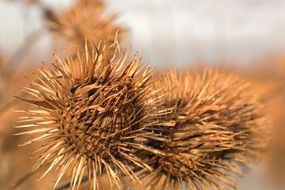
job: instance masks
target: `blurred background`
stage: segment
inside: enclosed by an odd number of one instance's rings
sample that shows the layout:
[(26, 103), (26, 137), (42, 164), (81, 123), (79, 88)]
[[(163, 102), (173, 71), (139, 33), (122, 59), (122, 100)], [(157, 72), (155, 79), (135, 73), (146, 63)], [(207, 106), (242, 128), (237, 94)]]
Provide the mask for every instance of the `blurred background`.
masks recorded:
[[(218, 64), (222, 62), (233, 62), (241, 67), (256, 66), (255, 64), (260, 64), (256, 60), (271, 56), (278, 56), (282, 55), (285, 49), (285, 41), (283, 38), (284, 33), (285, 17), (284, 11), (285, 5), (285, 1), (281, 0), (273, 0), (269, 1), (263, 0), (216, 0), (218, 1), (204, 0), (197, 1), (191, 0), (120, 0), (120, 2), (113, 0), (106, 0), (107, 8), (107, 14), (109, 12), (118, 14), (117, 22), (126, 26), (129, 30), (129, 38), (132, 44), (139, 52), (145, 60), (158, 67), (173, 66), (185, 67), (193, 63), (202, 61), (211, 64)], [(37, 4), (29, 5), (25, 4), (29, 0), (0, 0), (0, 11), (1, 15), (0, 20), (1, 33), (0, 40), (0, 49), (10, 54), (14, 53), (19, 46), (23, 43), (26, 37), (42, 27), (43, 12)], [(34, 54), (40, 57), (40, 60), (51, 54), (50, 41), (50, 35), (46, 34), (37, 42), (37, 46), (33, 47)], [(67, 8), (72, 5), (73, 0), (42, 0), (41, 5), (59, 10)]]
[[(114, 23), (124, 26), (127, 30), (124, 41), (140, 54), (145, 62), (161, 70), (177, 67), (181, 69), (194, 67), (209, 66), (229, 69), (244, 76), (254, 84), (258, 92), (267, 97), (267, 109), (272, 115), (274, 126), (274, 138), (271, 156), (264, 163), (255, 165), (253, 170), (240, 180), (238, 186), (239, 190), (257, 189), (262, 190), (280, 190), (285, 189), (284, 183), (285, 163), (283, 134), (285, 135), (283, 123), (285, 102), (285, 94), (283, 89), (285, 78), (285, 40), (284, 36), (285, 30), (285, 0), (199, 0), (106, 0), (106, 15), (115, 13), (117, 17)], [(29, 148), (17, 148), (21, 139), (9, 136), (13, 133), (14, 111), (19, 106), (11, 106), (14, 101), (12, 97), (18, 94), (20, 88), (30, 82), (23, 77), (29, 75), (43, 62), (49, 62), (52, 58), (52, 54), (58, 50), (54, 45), (52, 34), (45, 28), (43, 20), (45, 16), (44, 9), (48, 9), (61, 12), (73, 6), (73, 0), (0, 0), (0, 53), (11, 69), (14, 73), (6, 75), (0, 70), (0, 90), (6, 91), (4, 95), (0, 93), (0, 118), (1, 124), (0, 135), (0, 189), (10, 189), (23, 176), (30, 170), (33, 160), (29, 160)], [(17, 189), (51, 189), (52, 181), (44, 180), (45, 186), (37, 184), (34, 179), (29, 179)], [(7, 64), (3, 64), (2, 71), (6, 68)]]

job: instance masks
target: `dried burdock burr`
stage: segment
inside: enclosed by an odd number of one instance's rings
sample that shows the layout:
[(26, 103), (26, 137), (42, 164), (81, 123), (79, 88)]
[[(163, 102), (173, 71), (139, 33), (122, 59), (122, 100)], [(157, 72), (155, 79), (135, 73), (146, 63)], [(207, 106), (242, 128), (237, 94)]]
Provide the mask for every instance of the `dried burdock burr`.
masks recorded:
[(84, 55), (78, 48), (76, 57), (68, 55), (65, 59), (55, 56), (55, 62), (50, 67), (44, 66), (40, 69), (37, 81), (33, 83), (30, 88), (25, 88), (26, 92), (35, 98), (20, 98), (36, 106), (35, 110), (23, 111), (24, 116), (19, 118), (19, 128), (26, 130), (18, 134), (36, 135), (36, 137), (22, 145), (30, 144), (34, 142), (41, 142), (41, 148), (34, 153), (38, 160), (35, 166), (35, 170), (45, 165), (50, 165), (43, 176), (55, 169), (60, 170), (55, 185), (56, 187), (64, 176), (71, 180), (71, 189), (78, 189), (84, 175), (88, 176), (89, 189), (98, 189), (97, 176), (103, 173), (107, 173), (113, 187), (120, 185), (120, 175), (128, 176), (136, 182), (140, 182), (133, 169), (138, 167), (144, 170), (152, 170), (137, 156), (137, 152), (144, 151), (158, 154), (158, 150), (143, 143), (159, 137), (147, 128), (155, 126), (167, 125), (165, 116), (170, 110), (164, 108), (160, 91), (153, 88), (151, 84), (152, 70), (139, 66), (140, 60), (139, 56), (129, 56), (127, 52), (121, 51), (117, 42), (112, 45), (116, 47), (112, 56), (108, 53), (110, 49), (114, 50), (114, 47), (110, 47), (109, 42), (104, 41), (90, 50), (86, 43)]
[(120, 36), (117, 39), (116, 33), (120, 31), (119, 35), (121, 35), (124, 29), (115, 25), (114, 22), (117, 16), (113, 15), (106, 15), (105, 10), (105, 4), (100, 0), (78, 0), (72, 7), (62, 12), (56, 12), (49, 10), (46, 11), (46, 20), (47, 26), (53, 33), (57, 37), (61, 39), (65, 39), (69, 43), (79, 43), (84, 50), (85, 38), (89, 42), (93, 42), (97, 43), (102, 40), (107, 40), (111, 43), (116, 39), (120, 40)]
[(26, 3), (29, 5), (33, 5), (41, 3), (40, 2), (40, 0), (25, 0), (25, 4)]
[(173, 189), (180, 189), (184, 186), (190, 189), (210, 189), (208, 188), (221, 189), (236, 188), (236, 177), (242, 175), (243, 169), (247, 168), (249, 161), (265, 147), (265, 140), (267, 121), (265, 114), (262, 110), (263, 106), (251, 90), (249, 83), (234, 75), (217, 71), (207, 70), (203, 73), (193, 74), (186, 72), (180, 72), (172, 71), (164, 74), (163, 79), (157, 82), (157, 86), (163, 86), (166, 94), (165, 103), (168, 107), (174, 107), (174, 111), (170, 116), (177, 124), (173, 127), (160, 127), (161, 134), (168, 140), (160, 141), (152, 141), (148, 143), (156, 145), (161, 152), (159, 155), (149, 155), (143, 158), (147, 164), (153, 167), (154, 172), (141, 172), (140, 176), (146, 180), (145, 184), (147, 188), (162, 189), (168, 190)]

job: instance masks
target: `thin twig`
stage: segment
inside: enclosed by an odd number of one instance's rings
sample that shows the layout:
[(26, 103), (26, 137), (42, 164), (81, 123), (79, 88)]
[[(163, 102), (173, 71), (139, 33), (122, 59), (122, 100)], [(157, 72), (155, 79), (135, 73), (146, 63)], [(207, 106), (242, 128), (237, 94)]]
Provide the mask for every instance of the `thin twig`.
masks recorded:
[(9, 65), (8, 63), (7, 66), (15, 68), (17, 66), (18, 66), (28, 53), (36, 42), (40, 39), (40, 37), (44, 34), (45, 28), (41, 28), (33, 32), (27, 36), (21, 46), (18, 48), (9, 61)]
[[(21, 47), (15, 52), (14, 57), (13, 55), (9, 61), (9, 64), (7, 64), (6, 68), (2, 69), (4, 70), (10, 74), (13, 72), (11, 71), (15, 71), (15, 67), (21, 63), (20, 59), (21, 60), (23, 60), (23, 59), (34, 44), (40, 37), (43, 33), (43, 31), (45, 30), (41, 29), (34, 32), (27, 37)], [(0, 115), (1, 115), (16, 102), (16, 99), (14, 98), (10, 100), (7, 103), (0, 107)]]
[(264, 95), (260, 100), (265, 103), (269, 102), (269, 101), (274, 99), (283, 94), (279, 92), (282, 92), (284, 89), (285, 88), (281, 85), (279, 85), (269, 91), (268, 93), (267, 91), (267, 95)]
[(15, 102), (16, 104), (16, 99), (14, 98), (10, 100), (7, 102), (7, 103), (0, 107), (0, 116), (5, 113), (6, 110), (10, 108), (10, 107), (14, 105)]
[(24, 95), (24, 92), (19, 93), (17, 96), (16, 96), (8, 100), (4, 105), (0, 107), (0, 118), (1, 116), (1, 115), (5, 113), (5, 111), (14, 105), (17, 101), (18, 100), (17, 97), (22, 97), (20, 96)]
[(11, 189), (11, 190), (15, 190), (26, 181), (33, 176), (34, 172), (32, 171), (28, 173), (21, 177)]
[[(64, 190), (70, 187), (71, 183), (71, 181), (69, 181), (56, 188), (54, 189), (57, 190)], [(88, 176), (84, 176), (82, 179), (81, 184), (82, 184), (88, 181)]]

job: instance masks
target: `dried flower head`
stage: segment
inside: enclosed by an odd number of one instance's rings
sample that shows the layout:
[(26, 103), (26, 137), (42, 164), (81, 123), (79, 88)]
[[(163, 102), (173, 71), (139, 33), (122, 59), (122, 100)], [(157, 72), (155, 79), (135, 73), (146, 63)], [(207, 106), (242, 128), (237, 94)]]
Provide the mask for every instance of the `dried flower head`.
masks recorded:
[(116, 32), (124, 30), (116, 25), (115, 27), (114, 21), (117, 17), (114, 15), (105, 15), (105, 7), (104, 3), (100, 0), (78, 0), (72, 7), (63, 12), (55, 13), (48, 11), (46, 15), (47, 25), (50, 30), (53, 31), (56, 36), (62, 37), (67, 40), (67, 42), (71, 43), (78, 42), (84, 50), (85, 38), (86, 38), (88, 42), (94, 43), (93, 42), (97, 43), (102, 40), (108, 40), (111, 44), (116, 37)]
[(98, 189), (97, 176), (104, 172), (108, 174), (112, 186), (119, 186), (119, 175), (126, 175), (135, 181), (140, 182), (132, 168), (139, 168), (151, 170), (140, 158), (136, 156), (138, 151), (156, 152), (157, 150), (147, 146), (144, 142), (151, 138), (156, 138), (155, 134), (146, 128), (167, 123), (164, 118), (168, 110), (163, 108), (160, 100), (161, 93), (153, 88), (150, 79), (153, 71), (138, 66), (140, 59), (136, 56), (130, 58), (127, 53), (122, 53), (117, 45), (113, 57), (108, 52), (110, 47), (107, 41), (89, 51), (86, 44), (86, 52), (81, 56), (79, 49), (77, 56), (72, 58), (68, 55), (66, 59), (55, 56), (55, 62), (51, 67), (43, 66), (40, 70), (38, 80), (24, 90), (37, 99), (23, 99), (25, 101), (35, 105), (38, 109), (25, 111), (26, 116), (22, 117), (18, 127), (26, 129), (22, 134), (36, 134), (37, 136), (23, 145), (39, 141), (42, 142), (42, 147), (34, 153), (38, 158), (35, 170), (46, 164), (50, 165), (44, 175), (54, 168), (59, 168), (59, 175), (55, 187), (65, 174), (71, 177), (71, 189), (77, 189), (80, 185), (83, 176), (87, 175), (89, 180), (89, 189)]
[(40, 0), (25, 0), (25, 4), (26, 3), (29, 5), (39, 4), (40, 2)]
[(145, 157), (145, 162), (152, 167), (156, 171), (151, 173), (141, 172), (142, 176), (147, 180), (146, 185), (150, 188), (154, 186), (163, 189), (182, 189), (183, 182), (191, 189), (207, 189), (211, 188), (222, 189), (235, 188), (235, 177), (242, 174), (242, 169), (246, 167), (251, 156), (256, 153), (264, 146), (263, 138), (266, 125), (266, 120), (262, 111), (262, 106), (249, 87), (249, 83), (236, 76), (216, 71), (207, 70), (202, 74), (193, 75), (186, 72), (178, 73), (174, 71), (164, 74), (163, 80), (157, 82), (157, 86), (164, 86), (166, 93), (165, 103), (169, 106), (174, 106), (174, 111), (170, 117), (176, 121), (176, 126), (168, 128), (162, 127), (161, 130), (163, 135), (170, 140), (161, 142), (150, 142), (150, 144), (158, 144), (160, 150), (163, 154)]

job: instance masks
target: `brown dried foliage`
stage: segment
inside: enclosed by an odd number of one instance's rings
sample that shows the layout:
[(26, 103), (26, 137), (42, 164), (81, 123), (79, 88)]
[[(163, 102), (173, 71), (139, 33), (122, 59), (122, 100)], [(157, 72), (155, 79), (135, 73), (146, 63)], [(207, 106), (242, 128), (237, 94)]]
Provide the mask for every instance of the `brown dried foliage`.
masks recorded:
[(25, 2), (29, 5), (39, 4), (40, 2), (40, 0), (25, 0)]
[[(102, 0), (78, 0), (73, 6), (65, 11), (57, 13), (51, 12), (47, 12), (46, 16), (47, 26), (55, 35), (59, 37), (67, 40), (67, 42), (73, 44), (74, 42), (79, 43), (83, 50), (84, 49), (85, 43), (85, 38), (90, 44), (88, 45), (92, 46), (92, 43), (98, 44), (102, 40), (108, 40), (111, 44), (117, 37), (117, 33), (120, 31), (120, 35), (121, 35), (124, 29), (115, 25), (114, 22), (117, 16), (113, 15), (105, 15), (105, 6)], [(120, 36), (118, 38), (120, 40)]]
[[(34, 98), (23, 100), (34, 105), (38, 109), (23, 111), (24, 115), (20, 119), (18, 128), (26, 130), (18, 134), (36, 135), (36, 137), (22, 145), (26, 145), (35, 142), (41, 142), (41, 148), (33, 153), (38, 159), (35, 165), (35, 170), (45, 165), (50, 165), (42, 177), (54, 169), (59, 169), (58, 177), (55, 184), (55, 188), (64, 176), (71, 180), (71, 189), (79, 189), (83, 176), (88, 175), (89, 189), (98, 189), (98, 176), (106, 172), (113, 187), (120, 185), (120, 175), (126, 175), (136, 182), (140, 182), (133, 169), (141, 168), (146, 171), (152, 169), (140, 159), (137, 152), (144, 151), (159, 155), (158, 150), (143, 143), (158, 138), (156, 134), (147, 128), (168, 124), (165, 117), (169, 110), (162, 107), (162, 92), (154, 89), (151, 84), (152, 71), (139, 66), (140, 59), (136, 56), (129, 57), (127, 52), (121, 52), (116, 42), (110, 47), (108, 42), (104, 42), (90, 50), (86, 47), (84, 55), (77, 49), (77, 56), (72, 58), (68, 56), (64, 59), (56, 56), (54, 64), (50, 67), (44, 66), (40, 69), (37, 81), (24, 90)], [(108, 53), (110, 48), (115, 49), (113, 57)]]
[(150, 173), (145, 172), (141, 172), (141, 176), (145, 179), (147, 188), (176, 189), (181, 189), (184, 182), (189, 189), (207, 189), (212, 188), (219, 189), (236, 188), (235, 177), (241, 175), (252, 157), (257, 155), (265, 146), (265, 139), (267, 123), (266, 117), (262, 111), (263, 107), (258, 99), (250, 89), (249, 83), (234, 75), (210, 70), (200, 74), (192, 74), (185, 72), (178, 73), (174, 71), (164, 74), (163, 80), (157, 82), (157, 86), (163, 86), (167, 95), (165, 99), (165, 105), (174, 107), (174, 111), (170, 117), (176, 122), (176, 126), (168, 128), (162, 127), (159, 129), (161, 133), (168, 140), (152, 142), (149, 143), (158, 146), (162, 154), (145, 156), (145, 162), (153, 168), (154, 172)]
[(5, 94), (7, 87), (7, 86), (9, 79), (8, 69), (7, 65), (7, 61), (1, 54), (0, 57), (0, 108), (1, 106), (4, 102), (7, 97), (6, 92)]

